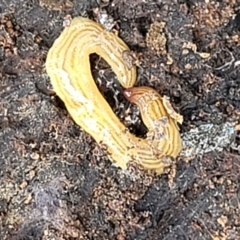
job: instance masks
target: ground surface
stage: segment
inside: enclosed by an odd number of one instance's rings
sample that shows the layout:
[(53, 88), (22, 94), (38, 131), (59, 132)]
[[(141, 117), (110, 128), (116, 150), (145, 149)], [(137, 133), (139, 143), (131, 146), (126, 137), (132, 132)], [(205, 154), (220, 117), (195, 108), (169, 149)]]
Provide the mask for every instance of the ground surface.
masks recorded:
[[(240, 239), (240, 187), (239, 127), (240, 105), (240, 0), (216, 1), (188, 1), (180, 0), (168, 1), (140, 0), (134, 1), (116, 0), (110, 1), (68, 0), (0, 0), (0, 152), (0, 239), (35, 239), (90, 239), (143, 240), (206, 239)], [(74, 124), (63, 105), (57, 98), (43, 91), (44, 87), (52, 88), (44, 67), (46, 55), (53, 42), (60, 34), (64, 17), (68, 14), (72, 16), (85, 16), (97, 21), (104, 11), (115, 23), (114, 28), (129, 47), (141, 56), (138, 85), (152, 86), (161, 93), (169, 96), (174, 106), (185, 118), (181, 130), (182, 134), (205, 123), (219, 124), (236, 121), (236, 135), (231, 145), (220, 152), (215, 151), (202, 155), (198, 154), (192, 159), (179, 158), (174, 168), (167, 174), (152, 177), (139, 169), (132, 168), (125, 172), (112, 165), (93, 139)], [(114, 79), (111, 70), (93, 58), (93, 70), (96, 80), (100, 75), (100, 70), (105, 69), (103, 79)], [(121, 117), (121, 112), (128, 107), (113, 100), (111, 104), (116, 113)], [(113, 89), (105, 94), (111, 103)], [(131, 110), (137, 113), (137, 109), (131, 106)]]

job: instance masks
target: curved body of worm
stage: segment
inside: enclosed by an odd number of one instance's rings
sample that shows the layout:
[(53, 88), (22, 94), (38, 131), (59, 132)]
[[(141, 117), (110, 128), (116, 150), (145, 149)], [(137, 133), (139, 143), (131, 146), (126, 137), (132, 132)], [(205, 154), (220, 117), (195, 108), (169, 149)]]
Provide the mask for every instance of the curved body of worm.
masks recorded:
[[(182, 149), (182, 143), (177, 123), (179, 116), (173, 109), (169, 101), (167, 104), (169, 109), (166, 108), (166, 103), (164, 106), (162, 98), (158, 93), (158, 92), (149, 87), (143, 86), (141, 87), (134, 87), (126, 89), (124, 92), (125, 97), (131, 102), (135, 103), (139, 107), (143, 121), (149, 130), (147, 136), (148, 140), (151, 142), (151, 146), (155, 149), (159, 156), (168, 156), (177, 157)], [(176, 115), (176, 118), (172, 117)]]
[[(153, 136), (152, 140), (139, 138), (130, 133), (117, 117), (98, 89), (92, 76), (89, 58), (90, 54), (95, 53), (102, 57), (111, 67), (115, 73), (121, 85), (126, 88), (132, 87), (136, 80), (136, 70), (134, 66), (130, 68), (125, 64), (121, 54), (129, 49), (126, 44), (117, 36), (113, 33), (107, 31), (99, 24), (86, 18), (79, 17), (72, 20), (69, 26), (64, 29), (60, 36), (56, 40), (48, 53), (46, 63), (46, 70), (49, 75), (54, 89), (57, 94), (62, 100), (73, 119), (79, 125), (95, 139), (99, 143), (104, 144), (111, 160), (121, 167), (126, 168), (128, 161), (134, 161), (142, 165), (148, 169), (153, 169), (160, 174), (168, 164), (160, 160), (164, 153), (161, 148), (162, 144), (157, 144), (157, 139), (155, 136), (154, 125), (151, 119), (154, 115), (144, 115), (149, 113), (142, 112), (145, 124), (153, 132)], [(164, 131), (165, 135), (173, 136)], [(168, 150), (167, 154), (173, 152)], [(167, 142), (163, 138), (161, 141)], [(176, 156), (175, 151), (172, 156)], [(158, 104), (162, 101), (159, 99)]]

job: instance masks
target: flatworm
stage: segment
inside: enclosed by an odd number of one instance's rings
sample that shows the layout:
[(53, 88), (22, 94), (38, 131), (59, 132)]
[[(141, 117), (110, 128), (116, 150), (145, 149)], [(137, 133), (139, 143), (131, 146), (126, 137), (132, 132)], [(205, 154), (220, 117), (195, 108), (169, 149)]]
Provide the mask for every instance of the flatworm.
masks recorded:
[[(166, 157), (176, 157), (182, 149), (182, 144), (177, 124), (177, 120), (181, 119), (181, 115), (174, 112), (169, 101), (161, 97), (154, 89), (147, 87), (133, 87), (136, 80), (136, 70), (135, 66), (129, 67), (123, 59), (124, 52), (130, 51), (128, 47), (118, 36), (111, 32), (105, 30), (103, 26), (87, 18), (78, 17), (72, 20), (69, 26), (66, 27), (61, 34), (55, 41), (48, 53), (46, 63), (46, 68), (47, 72), (50, 77), (54, 90), (64, 103), (68, 111), (76, 123), (96, 140), (100, 144), (104, 145), (109, 155), (109, 158), (119, 166), (124, 169), (131, 160), (141, 165), (145, 168), (154, 170), (158, 173), (162, 173), (165, 167), (169, 166), (170, 162), (162, 160)], [(140, 138), (130, 133), (128, 129), (123, 125), (114, 113), (111, 108), (98, 89), (92, 76), (89, 57), (93, 52), (100, 56), (109, 64), (116, 75), (121, 85), (126, 89), (124, 94), (128, 100), (137, 104), (140, 109), (142, 119), (149, 131), (146, 139)]]

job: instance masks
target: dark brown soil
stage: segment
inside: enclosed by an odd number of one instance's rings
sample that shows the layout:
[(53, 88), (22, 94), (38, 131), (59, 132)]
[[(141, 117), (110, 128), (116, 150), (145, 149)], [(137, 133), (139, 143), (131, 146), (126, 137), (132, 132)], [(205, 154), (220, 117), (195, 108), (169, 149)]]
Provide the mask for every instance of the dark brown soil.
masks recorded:
[[(240, 0), (207, 1), (175, 0), (171, 1), (141, 0), (130, 1), (124, 0), (39, 0), (0, 0), (0, 182), (0, 240), (74, 239), (99, 240), (103, 239), (130, 240), (181, 240), (186, 239), (203, 240), (232, 240), (240, 239), (240, 132)], [(231, 145), (220, 152), (215, 151), (189, 159), (181, 157), (169, 172), (160, 176), (151, 175), (135, 167), (130, 167), (127, 171), (123, 171), (112, 164), (96, 142), (72, 121), (64, 106), (57, 97), (52, 95), (50, 82), (44, 67), (47, 51), (63, 29), (62, 25), (65, 15), (88, 17), (98, 22), (102, 13), (107, 13), (119, 35), (140, 58), (137, 85), (144, 85), (153, 87), (162, 94), (169, 96), (173, 105), (185, 118), (180, 130), (184, 133), (205, 123), (219, 124), (236, 121), (235, 136)], [(95, 79), (101, 77), (102, 83), (98, 83), (116, 113), (124, 121), (123, 113), (128, 106), (118, 91), (118, 83), (108, 88), (105, 80), (113, 81), (114, 75), (110, 68), (93, 56), (92, 65)], [(139, 115), (135, 106), (131, 106), (131, 117), (139, 119), (135, 124), (130, 126), (133, 132), (141, 134)]]

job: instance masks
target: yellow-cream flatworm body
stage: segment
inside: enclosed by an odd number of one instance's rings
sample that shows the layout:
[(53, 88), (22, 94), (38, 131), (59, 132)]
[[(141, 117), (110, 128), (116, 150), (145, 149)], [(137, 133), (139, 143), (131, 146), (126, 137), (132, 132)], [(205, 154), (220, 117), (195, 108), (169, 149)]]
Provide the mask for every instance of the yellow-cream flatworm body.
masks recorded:
[[(176, 157), (181, 150), (181, 141), (175, 119), (171, 116), (163, 105), (161, 96), (153, 89), (145, 87), (131, 89), (136, 80), (136, 70), (134, 66), (130, 68), (125, 65), (122, 55), (124, 51), (129, 51), (128, 46), (115, 34), (106, 30), (99, 24), (87, 18), (78, 17), (72, 20), (69, 26), (66, 27), (61, 34), (55, 41), (48, 53), (46, 63), (46, 69), (56, 94), (61, 98), (74, 121), (93, 137), (97, 142), (104, 145), (108, 153), (111, 160), (124, 169), (130, 161), (136, 162), (147, 169), (153, 169), (160, 174), (169, 163), (162, 161), (162, 157), (167, 156)], [(89, 57), (93, 52), (100, 56), (109, 64), (116, 75), (121, 85), (126, 88), (125, 95), (129, 100), (137, 104), (140, 108), (143, 120), (149, 131), (148, 137), (145, 139), (137, 137), (130, 133), (127, 128), (123, 125), (114, 113), (111, 108), (98, 89), (92, 76)], [(153, 94), (153, 100), (148, 97)]]

